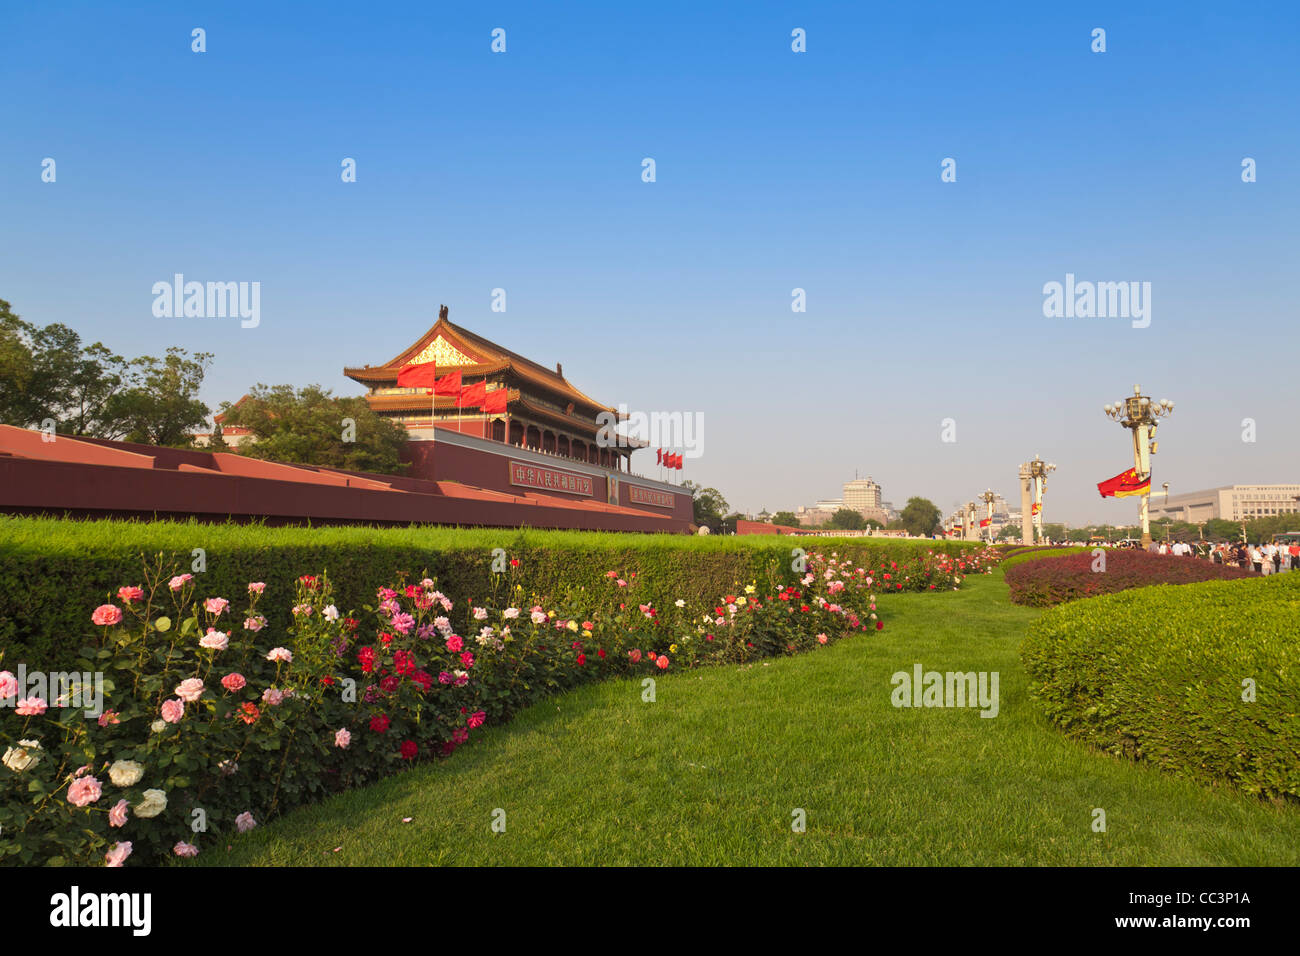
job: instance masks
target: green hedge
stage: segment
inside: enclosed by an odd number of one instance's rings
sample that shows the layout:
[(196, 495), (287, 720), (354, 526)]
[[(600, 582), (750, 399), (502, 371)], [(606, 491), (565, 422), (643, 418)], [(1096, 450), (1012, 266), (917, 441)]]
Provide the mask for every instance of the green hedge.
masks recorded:
[[(1262, 579), (1151, 587), (1079, 601), (1047, 611), (1032, 626), (1020, 653), (1031, 678), (1031, 694), (1066, 733), (1115, 754), (1151, 761), (1164, 769), (1208, 782), (1228, 782), (1251, 794), (1300, 798), (1300, 572)], [(1255, 682), (1256, 702), (1242, 701), (1247, 678)]]
[[(407, 528), (336, 527), (314, 528), (184, 522), (77, 521), (68, 519), (0, 517), (0, 644), (9, 662), (38, 660), (50, 667), (68, 662), (82, 644), (89, 612), (120, 586), (142, 581), (144, 559), (162, 553), (165, 564), (189, 573), (194, 548), (205, 550), (204, 592), (236, 597), (245, 593), (247, 581), (283, 582), (304, 573), (329, 572), (341, 610), (373, 602), (375, 588), (404, 572), (429, 572), (450, 594), (485, 597), (491, 589), (494, 548), (521, 562), (518, 578), (526, 589), (548, 597), (597, 583), (606, 570), (642, 574), (651, 587), (643, 592), (658, 606), (680, 598), (698, 604), (776, 569), (789, 576), (792, 547), (836, 552), (861, 564), (922, 554), (939, 546), (950, 553), (962, 546), (950, 543), (852, 538), (795, 540), (780, 536), (689, 536), (411, 526)], [(276, 628), (289, 625), (291, 596), (283, 587), (268, 587), (262, 611)]]
[(1068, 555), (1090, 551), (1090, 548), (1074, 546), (1075, 547), (1049, 548), (1041, 548), (1004, 557), (999, 566), (1005, 570), (1027, 562), (1048, 558), (1062, 557)]

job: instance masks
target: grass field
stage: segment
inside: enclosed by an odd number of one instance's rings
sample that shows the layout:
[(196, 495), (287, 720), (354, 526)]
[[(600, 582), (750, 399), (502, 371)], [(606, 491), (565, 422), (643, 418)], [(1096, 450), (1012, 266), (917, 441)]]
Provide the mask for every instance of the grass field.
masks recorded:
[[(740, 668), (721, 667), (660, 678), (654, 703), (644, 703), (639, 683), (610, 681), (543, 702), (441, 763), (427, 765), (298, 811), (237, 839), (233, 851), (206, 849), (197, 862), (212, 865), (864, 864), (919, 865), (1300, 865), (1300, 810), (1214, 789), (1098, 753), (1066, 740), (1031, 707), (1017, 650), (1027, 625), (1039, 612), (1009, 604), (1001, 573), (969, 580), (961, 593), (893, 595), (881, 601), (887, 627), (803, 656)], [(1000, 714), (987, 720), (974, 709), (895, 709), (890, 676), (919, 662), (928, 670), (1000, 672)], [(1093, 832), (1094, 807), (1106, 811), (1106, 832)], [(792, 832), (794, 810), (806, 811), (806, 832)], [(505, 810), (505, 833), (492, 832), (493, 813)]]

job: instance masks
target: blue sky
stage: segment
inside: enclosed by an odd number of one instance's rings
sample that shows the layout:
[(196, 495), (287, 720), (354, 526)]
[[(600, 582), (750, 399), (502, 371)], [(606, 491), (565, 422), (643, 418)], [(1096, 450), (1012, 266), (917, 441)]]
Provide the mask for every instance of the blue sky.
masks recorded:
[[(169, 344), (216, 353), (203, 398), (214, 407), (258, 382), (320, 383), (343, 394), (360, 393), (341, 367), (387, 360), (426, 330), (445, 302), (453, 320), (564, 372), (578, 387), (609, 404), (703, 415), (705, 453), (685, 470), (744, 510), (789, 508), (835, 494), (856, 471), (874, 476), (895, 505), (922, 494), (946, 510), (989, 486), (1014, 496), (1016, 464), (1037, 453), (1057, 463), (1046, 506), (1047, 520), (1131, 521), (1133, 502), (1100, 501), (1092, 485), (1131, 464), (1127, 435), (1100, 410), (1136, 384), (1178, 406), (1161, 433), (1154, 480), (1177, 492), (1236, 482), (1300, 481), (1296, 279), (1300, 201), (1300, 9), (1293, 4), (962, 4), (933, 6), (837, 4), (322, 4), (138, 4), (128, 11), (81, 3), (7, 8), (0, 23), (0, 296), (31, 322), (64, 322), (126, 355), (161, 354)], [(236, 319), (155, 319), (151, 285), (180, 271), (189, 279), (261, 282), (262, 324), (243, 330)], [(1152, 283), (1151, 327), (1135, 330), (1126, 319), (1045, 319), (1042, 286), (1069, 273), (1088, 280)], [(357, 159), (357, 183), (340, 182), (342, 158)], [(190, 52), (192, 28), (207, 30), (207, 53)], [(491, 290), (507, 289), (508, 312), (491, 312)], [(1257, 160), (1258, 182), (1241, 182), (1242, 158)], [(957, 182), (939, 181), (943, 158), (957, 160)], [(940, 442), (942, 419), (957, 420), (957, 442)], [(793, 28), (807, 30), (807, 53), (790, 51)], [(506, 29), (507, 53), (490, 52), (494, 27)], [(57, 160), (57, 182), (41, 182), (42, 158)], [(807, 313), (791, 313), (794, 287), (806, 289)], [(655, 158), (657, 182), (641, 182), (642, 158)], [(1106, 53), (1090, 51), (1093, 28), (1106, 29)], [(1245, 417), (1257, 421), (1257, 442), (1240, 441)]]

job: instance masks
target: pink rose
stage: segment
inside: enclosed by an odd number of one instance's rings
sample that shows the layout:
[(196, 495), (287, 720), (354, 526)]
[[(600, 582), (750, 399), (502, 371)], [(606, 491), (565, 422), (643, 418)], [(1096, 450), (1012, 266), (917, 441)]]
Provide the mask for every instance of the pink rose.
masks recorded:
[(478, 711), (469, 716), (467, 721), (469, 728), (478, 728), (485, 722), (486, 716), (485, 711)]
[(118, 589), (117, 596), (122, 602), (130, 604), (142, 599), (143, 595), (143, 591), (141, 587), (137, 586), (124, 586)]
[(825, 645), (828, 641), (828, 636), (822, 632), (815, 636), (819, 644)]
[(194, 577), (187, 573), (171, 578), (169, 582), (169, 588), (174, 591), (178, 591), (188, 582)]
[(248, 585), (248, 591), (251, 593), (259, 594), (263, 593), (266, 586), (264, 582), (250, 582)]
[(266, 659), (269, 661), (278, 662), (291, 663), (293, 659), (293, 655), (288, 649), (281, 647), (277, 647), (268, 653)]
[(14, 675), (11, 672), (7, 671), (0, 671), (0, 699), (7, 699), (16, 696), (19, 690), (19, 685)]
[(342, 749), (346, 749), (349, 745), (351, 741), (351, 733), (346, 729), (339, 729), (335, 735), (335, 746)]
[(46, 710), (48, 705), (44, 699), (37, 696), (32, 696), (18, 701), (16, 709), (16, 713), (21, 716), (41, 716)]
[(98, 780), (92, 776), (78, 776), (69, 786), (67, 796), (68, 802), (78, 807), (83, 807), (101, 798), (102, 788)]
[(228, 691), (233, 692), (239, 691), (246, 686), (246, 680), (240, 673), (231, 673), (223, 677), (221, 681), (222, 686)]
[(227, 634), (210, 628), (205, 636), (200, 639), (199, 643), (201, 647), (214, 650), (226, 650), (229, 644), (229, 639)]
[(447, 650), (453, 653), (457, 653), (461, 651), (463, 647), (463, 642), (461, 637), (454, 634), (446, 639), (446, 646)]
[(126, 824), (128, 817), (128, 802), (124, 797), (115, 805), (109, 810), (109, 822), (112, 827), (121, 827)]
[(246, 811), (236, 817), (235, 822), (238, 832), (242, 834), (251, 830), (257, 826), (256, 822), (250, 812)]
[(263, 702), (271, 706), (277, 706), (282, 703), (284, 696), (282, 692), (272, 687), (269, 687), (264, 690), (262, 697)]
[(108, 710), (100, 715), (97, 722), (100, 727), (104, 727), (111, 724), (115, 725), (120, 723), (120, 718), (116, 711), (112, 710)]
[(122, 611), (114, 605), (106, 604), (96, 608), (92, 614), (92, 622), (97, 625), (106, 626), (115, 625), (121, 621), (123, 616)]
[(261, 630), (266, 624), (266, 619), (261, 615), (257, 615), (252, 617), (246, 618), (243, 625), (246, 630), (257, 632)]
[(105, 859), (107, 867), (122, 867), (126, 859), (131, 855), (132, 849), (132, 843), (128, 841), (116, 843), (106, 854)]
[(191, 858), (198, 856), (198, 850), (196, 846), (182, 841), (178, 841), (173, 848), (174, 855), (185, 858)]
[(222, 614), (227, 608), (229, 604), (229, 600), (219, 597), (205, 599), (204, 607), (207, 612), (216, 615)]
[(184, 703), (176, 699), (169, 699), (161, 704), (161, 713), (162, 719), (169, 723), (177, 723), (182, 719), (184, 712)]
[(190, 678), (183, 681), (174, 689), (174, 693), (183, 701), (191, 703), (198, 701), (202, 694), (204, 689), (203, 681), (197, 678)]

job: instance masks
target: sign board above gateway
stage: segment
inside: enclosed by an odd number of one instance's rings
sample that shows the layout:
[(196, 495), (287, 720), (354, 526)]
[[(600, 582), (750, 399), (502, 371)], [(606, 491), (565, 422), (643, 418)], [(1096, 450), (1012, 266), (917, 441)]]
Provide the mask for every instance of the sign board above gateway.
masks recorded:
[(512, 460), (508, 462), (510, 483), (513, 485), (584, 496), (594, 496), (594, 482), (592, 477)]
[(629, 485), (629, 502), (635, 504), (642, 504), (654, 507), (671, 509), (675, 507), (675, 495), (668, 492), (659, 491), (635, 485)]

